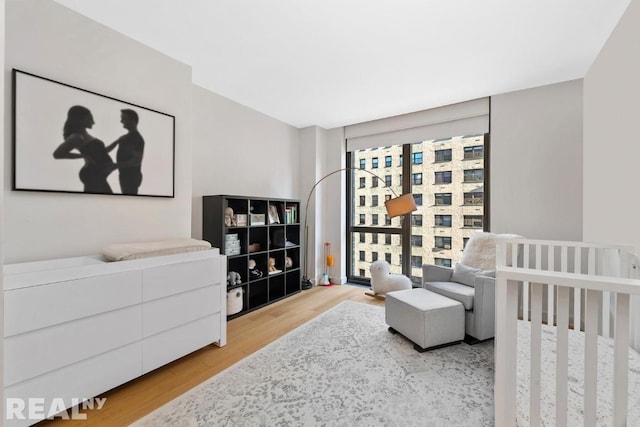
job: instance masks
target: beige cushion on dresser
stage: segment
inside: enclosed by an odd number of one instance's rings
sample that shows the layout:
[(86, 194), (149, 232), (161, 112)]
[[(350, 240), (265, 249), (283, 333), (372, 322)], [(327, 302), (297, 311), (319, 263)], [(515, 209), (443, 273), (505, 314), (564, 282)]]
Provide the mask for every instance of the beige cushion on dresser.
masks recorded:
[(109, 245), (103, 249), (102, 253), (107, 260), (112, 261), (118, 261), (139, 259), (156, 256), (169, 255), (180, 253), (204, 250), (211, 248), (211, 244), (207, 241), (188, 238), (176, 238), (161, 241), (149, 242), (140, 242), (116, 244)]

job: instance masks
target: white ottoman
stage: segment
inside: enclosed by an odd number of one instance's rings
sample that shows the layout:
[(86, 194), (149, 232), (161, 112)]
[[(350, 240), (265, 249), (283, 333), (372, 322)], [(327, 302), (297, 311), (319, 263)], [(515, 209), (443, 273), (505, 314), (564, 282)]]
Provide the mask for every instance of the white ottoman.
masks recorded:
[(390, 326), (389, 331), (399, 333), (414, 342), (414, 348), (420, 352), (459, 343), (465, 337), (464, 312), (463, 305), (459, 302), (422, 288), (415, 288), (406, 290), (387, 292), (385, 302), (385, 313), (386, 323)]

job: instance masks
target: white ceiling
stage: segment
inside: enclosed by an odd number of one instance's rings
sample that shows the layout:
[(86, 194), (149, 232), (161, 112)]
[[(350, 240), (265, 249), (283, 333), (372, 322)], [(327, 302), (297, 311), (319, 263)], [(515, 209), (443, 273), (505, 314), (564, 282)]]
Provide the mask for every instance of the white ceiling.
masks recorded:
[(312, 125), (330, 128), (406, 113), (481, 97), (583, 77), (631, 0), (127, 0), (55, 0), (58, 2), (191, 66), (194, 83), (272, 117), (300, 128)]

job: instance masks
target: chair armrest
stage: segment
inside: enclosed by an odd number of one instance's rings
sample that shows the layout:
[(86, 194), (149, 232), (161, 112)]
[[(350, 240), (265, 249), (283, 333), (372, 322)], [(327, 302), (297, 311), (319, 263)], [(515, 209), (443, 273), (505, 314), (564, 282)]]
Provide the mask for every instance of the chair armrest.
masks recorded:
[(422, 281), (424, 285), (425, 282), (446, 282), (450, 281), (453, 273), (453, 269), (449, 267), (440, 266), (429, 264), (423, 264), (423, 277)]
[(495, 278), (481, 275), (477, 275), (474, 284), (475, 289), (474, 302), (474, 308), (473, 308), (475, 320), (474, 334), (473, 336), (480, 340), (488, 339), (495, 335)]

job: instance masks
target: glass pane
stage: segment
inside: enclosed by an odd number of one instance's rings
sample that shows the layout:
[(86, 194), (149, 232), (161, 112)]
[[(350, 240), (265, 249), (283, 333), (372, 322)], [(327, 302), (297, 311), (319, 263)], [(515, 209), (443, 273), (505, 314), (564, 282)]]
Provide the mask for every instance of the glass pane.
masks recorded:
[(473, 135), (420, 142), (411, 145), (412, 153), (421, 153), (424, 160), (422, 165), (412, 165), (412, 174), (422, 173), (424, 179), (422, 185), (413, 185), (411, 191), (422, 195), (423, 203), (412, 216), (422, 216), (422, 221), (412, 219), (411, 236), (422, 236), (422, 240), (411, 238), (411, 276), (414, 282), (422, 277), (422, 263), (452, 266), (461, 258), (465, 243), (472, 234), (482, 230), (484, 195), (483, 177), (484, 173), (484, 135)]
[[(361, 170), (350, 171), (353, 175), (351, 182), (358, 184), (352, 187), (353, 200), (358, 202), (352, 208), (351, 224), (359, 226), (380, 226), (396, 228), (401, 227), (401, 218), (390, 218), (390, 225), (386, 217), (386, 211), (383, 201), (393, 196), (392, 190), (398, 195), (402, 195), (401, 180), (402, 170), (401, 161), (402, 145), (396, 145), (372, 149), (360, 150), (353, 152), (352, 165), (359, 165)], [(377, 159), (385, 158), (385, 167), (383, 172), (379, 169)], [(363, 206), (360, 202), (364, 196), (365, 201), (377, 200), (377, 204), (365, 202)], [(386, 159), (392, 159), (388, 163)], [(386, 167), (387, 163), (391, 166)], [(388, 182), (392, 185), (387, 186)]]
[[(372, 262), (376, 260), (386, 260), (391, 266), (391, 272), (395, 274), (402, 274), (401, 262), (402, 240), (400, 234), (372, 233), (355, 232), (357, 233), (351, 233), (352, 255), (353, 263), (350, 274), (359, 279), (370, 279), (370, 273), (369, 269)], [(364, 235), (364, 243), (362, 240), (361, 235)]]

